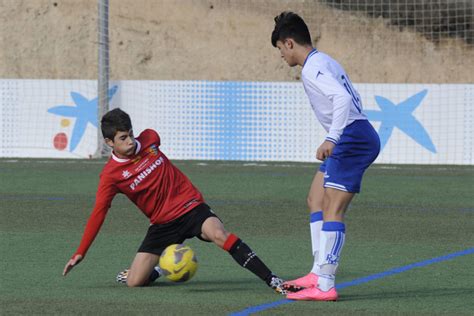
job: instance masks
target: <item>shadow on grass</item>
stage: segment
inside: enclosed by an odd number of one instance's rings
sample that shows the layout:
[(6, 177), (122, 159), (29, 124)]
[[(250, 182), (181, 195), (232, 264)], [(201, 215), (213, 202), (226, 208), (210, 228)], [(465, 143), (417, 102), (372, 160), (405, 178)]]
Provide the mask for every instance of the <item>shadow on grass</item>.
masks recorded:
[(369, 293), (365, 291), (364, 293), (360, 294), (340, 294), (339, 301), (347, 301), (370, 300), (398, 299), (405, 299), (414, 298), (412, 299), (426, 298), (441, 297), (444, 299), (448, 297), (457, 297), (461, 296), (466, 298), (474, 296), (474, 288), (448, 288), (450, 289), (442, 288), (422, 288), (420, 289), (404, 291), (382, 292), (375, 292)]
[[(137, 289), (154, 288), (165, 288), (169, 289), (174, 288), (184, 288), (191, 292), (211, 292), (234, 291), (249, 291), (249, 289), (254, 289), (259, 286), (267, 287), (263, 282), (260, 286), (258, 280), (250, 280), (246, 279), (238, 280), (226, 280), (209, 281), (201, 281), (199, 280), (187, 282), (173, 282), (165, 280), (159, 280), (147, 286), (137, 287)], [(100, 289), (116, 289), (120, 290), (129, 288), (125, 284), (115, 283), (108, 283), (101, 285), (91, 286), (91, 288)]]

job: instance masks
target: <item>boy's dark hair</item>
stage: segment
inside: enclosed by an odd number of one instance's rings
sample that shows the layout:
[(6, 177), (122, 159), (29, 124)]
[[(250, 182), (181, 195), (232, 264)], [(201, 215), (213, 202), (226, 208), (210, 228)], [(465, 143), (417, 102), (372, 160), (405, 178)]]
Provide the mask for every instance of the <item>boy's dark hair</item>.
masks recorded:
[(312, 45), (310, 33), (306, 24), (300, 16), (293, 12), (285, 11), (279, 15), (274, 18), (275, 24), (274, 29), (272, 33), (271, 40), (273, 46), (277, 48), (277, 41), (283, 41), (289, 38), (293, 39), (297, 43), (301, 45)]
[(113, 140), (115, 135), (119, 131), (124, 131), (128, 132), (132, 127), (131, 120), (128, 114), (120, 109), (116, 108), (108, 112), (102, 117), (101, 122), (101, 129), (103, 137)]

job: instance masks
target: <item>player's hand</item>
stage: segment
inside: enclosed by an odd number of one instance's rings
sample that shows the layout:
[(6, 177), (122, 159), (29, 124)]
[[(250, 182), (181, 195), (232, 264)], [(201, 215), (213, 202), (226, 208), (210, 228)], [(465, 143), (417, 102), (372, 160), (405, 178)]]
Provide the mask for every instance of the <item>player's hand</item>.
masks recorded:
[(63, 276), (66, 276), (67, 273), (72, 270), (73, 266), (74, 267), (82, 261), (83, 257), (84, 256), (77, 254), (79, 255), (76, 255), (68, 261), (63, 271)]
[(336, 145), (332, 142), (328, 141), (324, 141), (317, 150), (316, 157), (319, 160), (323, 161), (329, 157), (332, 153), (333, 150), (335, 146)]

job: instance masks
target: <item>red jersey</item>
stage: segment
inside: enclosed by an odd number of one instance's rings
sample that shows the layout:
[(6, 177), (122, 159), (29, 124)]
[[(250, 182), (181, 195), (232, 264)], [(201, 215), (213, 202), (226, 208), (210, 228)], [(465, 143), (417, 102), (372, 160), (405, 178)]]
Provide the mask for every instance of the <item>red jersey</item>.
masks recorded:
[(124, 193), (150, 220), (151, 224), (159, 224), (166, 223), (175, 219), (190, 211), (196, 206), (204, 202), (202, 195), (193, 185), (189, 179), (176, 167), (167, 158), (159, 149), (160, 143), (159, 135), (154, 130), (146, 129), (136, 139), (136, 154), (128, 159), (117, 158), (114, 153), (104, 167), (101, 174), (96, 196), (95, 206), (88, 220), (80, 245), (75, 253), (84, 256), (97, 234), (105, 218), (114, 196), (118, 193)]

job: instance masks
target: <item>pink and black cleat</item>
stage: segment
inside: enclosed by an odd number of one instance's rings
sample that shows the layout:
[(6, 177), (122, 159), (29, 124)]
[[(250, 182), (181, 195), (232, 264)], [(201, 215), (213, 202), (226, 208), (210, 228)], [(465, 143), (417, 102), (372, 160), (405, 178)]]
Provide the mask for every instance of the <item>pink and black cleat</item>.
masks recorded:
[(288, 293), (286, 298), (293, 300), (316, 301), (336, 301), (338, 298), (338, 294), (335, 288), (332, 288), (328, 291), (323, 291), (316, 287), (312, 287), (293, 293)]
[(294, 280), (284, 282), (284, 286), (293, 287), (301, 289), (316, 287), (318, 283), (318, 276), (310, 271), (310, 273), (304, 276)]

